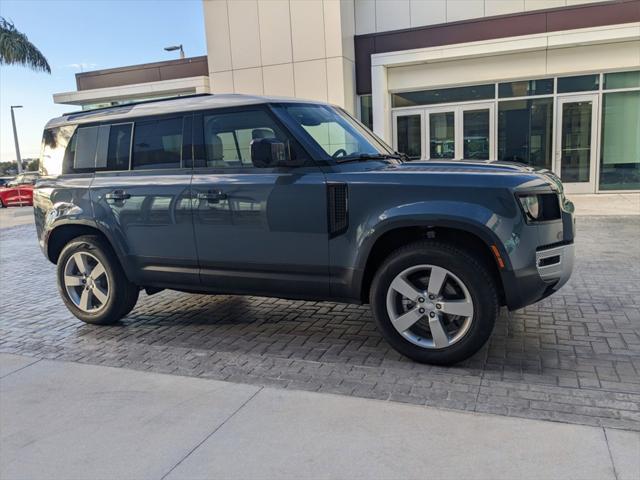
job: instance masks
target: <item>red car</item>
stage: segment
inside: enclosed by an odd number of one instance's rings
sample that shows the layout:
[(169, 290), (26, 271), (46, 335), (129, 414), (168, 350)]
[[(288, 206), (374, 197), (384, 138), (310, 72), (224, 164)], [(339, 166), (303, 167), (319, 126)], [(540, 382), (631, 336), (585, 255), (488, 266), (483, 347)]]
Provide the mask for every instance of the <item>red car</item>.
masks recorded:
[(0, 187), (0, 207), (32, 205), (33, 188), (36, 181), (40, 176), (36, 173), (19, 174), (15, 179), (11, 181), (4, 187)]

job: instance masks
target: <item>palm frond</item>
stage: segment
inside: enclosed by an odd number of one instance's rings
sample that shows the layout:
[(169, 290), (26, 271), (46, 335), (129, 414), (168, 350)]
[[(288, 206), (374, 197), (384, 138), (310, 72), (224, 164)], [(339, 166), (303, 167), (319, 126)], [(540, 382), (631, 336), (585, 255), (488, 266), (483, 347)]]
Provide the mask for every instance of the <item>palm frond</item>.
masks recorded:
[(0, 16), (0, 65), (5, 64), (9, 65), (14, 64), (23, 65), (38, 71), (43, 71), (51, 73), (51, 69), (46, 59), (39, 49), (32, 44), (25, 35), (16, 29), (13, 23)]

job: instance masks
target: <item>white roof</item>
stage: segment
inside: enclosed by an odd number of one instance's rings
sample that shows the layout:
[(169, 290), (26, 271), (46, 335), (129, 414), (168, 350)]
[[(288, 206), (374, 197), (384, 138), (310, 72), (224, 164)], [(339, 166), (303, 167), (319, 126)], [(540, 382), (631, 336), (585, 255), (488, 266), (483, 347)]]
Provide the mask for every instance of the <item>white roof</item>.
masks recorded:
[(130, 119), (135, 117), (159, 115), (169, 113), (202, 110), (238, 106), (288, 102), (310, 103), (321, 104), (322, 102), (285, 97), (274, 97), (232, 94), (215, 94), (146, 102), (138, 104), (121, 105), (94, 110), (80, 111), (51, 119), (44, 128), (50, 128), (63, 125)]

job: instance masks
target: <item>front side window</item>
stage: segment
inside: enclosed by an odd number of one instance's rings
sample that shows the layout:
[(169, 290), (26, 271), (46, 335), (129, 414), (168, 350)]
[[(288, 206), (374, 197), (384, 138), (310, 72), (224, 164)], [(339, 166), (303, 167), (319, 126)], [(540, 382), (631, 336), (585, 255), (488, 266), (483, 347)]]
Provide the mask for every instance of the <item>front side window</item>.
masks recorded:
[(132, 169), (152, 169), (179, 168), (181, 164), (182, 138), (182, 129), (183, 121), (182, 116), (168, 119), (149, 120), (136, 122), (134, 132)]
[(203, 115), (204, 151), (207, 168), (239, 168), (252, 167), (251, 146), (254, 141), (264, 139), (273, 139), (283, 143), (289, 149), (292, 160), (301, 158), (301, 153), (284, 131), (266, 111), (258, 109), (232, 112), (222, 112)]
[(375, 137), (368, 130), (339, 109), (325, 105), (292, 103), (278, 105), (275, 110), (284, 115), (297, 126), (301, 128), (311, 141), (317, 145), (327, 157), (337, 159), (346, 157), (354, 158), (363, 155), (386, 155), (394, 153)]

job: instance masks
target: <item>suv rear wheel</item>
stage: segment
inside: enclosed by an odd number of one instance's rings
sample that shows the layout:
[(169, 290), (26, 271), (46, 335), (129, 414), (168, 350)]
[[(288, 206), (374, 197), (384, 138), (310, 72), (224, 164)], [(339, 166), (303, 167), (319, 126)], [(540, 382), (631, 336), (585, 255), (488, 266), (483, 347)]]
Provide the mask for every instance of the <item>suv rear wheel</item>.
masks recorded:
[(457, 363), (471, 356), (481, 348), (490, 336), (499, 310), (498, 298), (493, 279), (485, 267), (466, 251), (434, 241), (421, 241), (400, 249), (390, 256), (377, 271), (372, 284), (370, 300), (375, 319), (383, 336), (397, 351), (418, 362), (445, 365)]
[(75, 238), (65, 246), (60, 255), (57, 264), (58, 286), (63, 300), (68, 309), (78, 318), (86, 323), (97, 324), (108, 324), (116, 322), (132, 310), (138, 298), (139, 290), (137, 286), (129, 282), (119, 262), (109, 245), (97, 236), (89, 235)]

